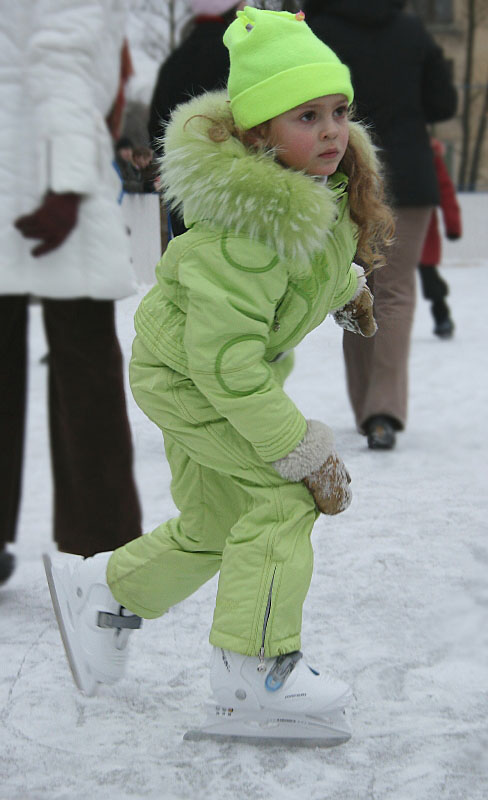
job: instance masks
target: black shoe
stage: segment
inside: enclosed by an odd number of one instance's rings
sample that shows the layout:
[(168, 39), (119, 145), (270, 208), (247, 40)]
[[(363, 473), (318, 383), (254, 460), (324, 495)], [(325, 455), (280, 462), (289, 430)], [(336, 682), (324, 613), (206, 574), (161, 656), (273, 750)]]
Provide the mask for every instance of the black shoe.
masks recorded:
[(5, 583), (9, 579), (13, 572), (15, 567), (15, 557), (5, 549), (1, 549), (0, 552), (0, 584)]
[(378, 415), (370, 418), (365, 425), (369, 449), (393, 449), (396, 442), (396, 438), (395, 429), (392, 418), (385, 415)]
[(436, 322), (434, 329), (434, 334), (442, 339), (449, 339), (453, 337), (454, 331), (454, 324), (449, 316), (443, 320)]

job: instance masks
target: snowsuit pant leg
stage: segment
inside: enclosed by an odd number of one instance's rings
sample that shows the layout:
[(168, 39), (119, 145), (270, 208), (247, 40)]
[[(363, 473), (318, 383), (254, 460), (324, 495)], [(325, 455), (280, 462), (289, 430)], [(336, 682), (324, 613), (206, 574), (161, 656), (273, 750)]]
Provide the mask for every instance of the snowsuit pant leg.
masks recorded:
[(49, 350), (49, 414), (54, 490), (54, 538), (61, 551), (87, 556), (106, 550), (111, 550), (141, 535), (141, 511), (133, 474), (133, 456), (131, 436), (126, 407), (122, 357), (115, 327), (114, 301), (83, 298), (63, 300), (43, 299), (44, 320)]
[(408, 390), (408, 364), (411, 331), (415, 307), (416, 270), (432, 211), (430, 207), (396, 209), (396, 241), (388, 251), (388, 264), (369, 275), (368, 281), (375, 298), (374, 311), (379, 331), (369, 339), (348, 332), (344, 332), (343, 343), (348, 390), (358, 429), (363, 433), (365, 423), (374, 415), (383, 414), (391, 417), (400, 430), (406, 425)]
[(267, 657), (300, 649), (302, 606), (310, 584), (313, 562), (310, 534), (317, 515), (313, 499), (303, 484), (287, 482), (268, 464), (261, 460), (252, 446), (208, 402), (189, 379), (162, 365), (136, 338), (131, 365), (131, 383), (135, 399), (148, 416), (163, 430), (167, 457), (171, 468), (173, 497), (181, 515), (164, 523), (155, 530), (115, 551), (108, 565), (107, 576), (112, 593), (123, 606), (145, 618), (157, 617), (190, 594), (220, 570), (219, 583), (210, 641), (213, 645), (256, 656), (263, 645)]
[(2, 336), (0, 340), (0, 484), (1, 488), (0, 505), (0, 549), (15, 539), (21, 492), (21, 486), (26, 404), (26, 368), (27, 310), (28, 297), (24, 296), (5, 296), (0, 296), (0, 317), (2, 325)]

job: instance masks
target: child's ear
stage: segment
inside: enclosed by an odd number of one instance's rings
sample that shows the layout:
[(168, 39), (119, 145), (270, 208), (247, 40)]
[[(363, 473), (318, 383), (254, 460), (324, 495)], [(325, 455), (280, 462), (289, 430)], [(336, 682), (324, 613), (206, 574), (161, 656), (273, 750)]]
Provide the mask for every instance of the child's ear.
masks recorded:
[(246, 143), (250, 146), (258, 148), (258, 147), (262, 146), (268, 142), (268, 127), (267, 123), (263, 123), (247, 130), (244, 135)]

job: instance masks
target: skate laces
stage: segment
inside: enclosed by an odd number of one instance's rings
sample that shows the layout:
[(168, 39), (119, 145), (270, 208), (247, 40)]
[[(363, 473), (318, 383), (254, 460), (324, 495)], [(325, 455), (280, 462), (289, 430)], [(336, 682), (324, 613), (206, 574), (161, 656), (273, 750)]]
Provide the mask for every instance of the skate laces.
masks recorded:
[(273, 666), (266, 678), (265, 682), (265, 686), (267, 690), (272, 692), (276, 691), (282, 687), (289, 676), (302, 656), (301, 651), (294, 651), (294, 652), (277, 657)]

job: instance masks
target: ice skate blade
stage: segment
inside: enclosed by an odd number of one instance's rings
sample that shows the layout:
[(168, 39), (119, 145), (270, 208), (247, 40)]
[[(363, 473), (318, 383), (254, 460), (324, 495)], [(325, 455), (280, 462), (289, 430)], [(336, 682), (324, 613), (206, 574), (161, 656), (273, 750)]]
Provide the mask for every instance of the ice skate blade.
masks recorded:
[(270, 747), (277, 746), (313, 748), (317, 747), (326, 748), (331, 748), (348, 742), (352, 734), (345, 735), (341, 738), (326, 739), (317, 737), (315, 738), (305, 738), (285, 736), (263, 737), (256, 736), (216, 733), (207, 732), (203, 729), (193, 729), (186, 732), (182, 738), (186, 741), (205, 741), (212, 740), (224, 743), (239, 743)]
[(280, 716), (271, 712), (262, 712), (255, 714), (237, 712), (233, 709), (225, 709), (213, 706), (213, 712), (209, 709), (207, 723), (199, 729), (193, 729), (186, 732), (183, 738), (187, 741), (200, 741), (208, 739), (226, 742), (238, 742), (259, 745), (276, 745), (329, 748), (346, 743), (352, 736), (342, 708), (321, 718), (308, 715), (292, 715)]
[(70, 669), (75, 683), (78, 689), (88, 696), (96, 695), (97, 683), (76, 657), (74, 641), (75, 632), (70, 624), (71, 616), (65, 594), (59, 578), (48, 554), (42, 554), (43, 561), (52, 602), (61, 637)]

